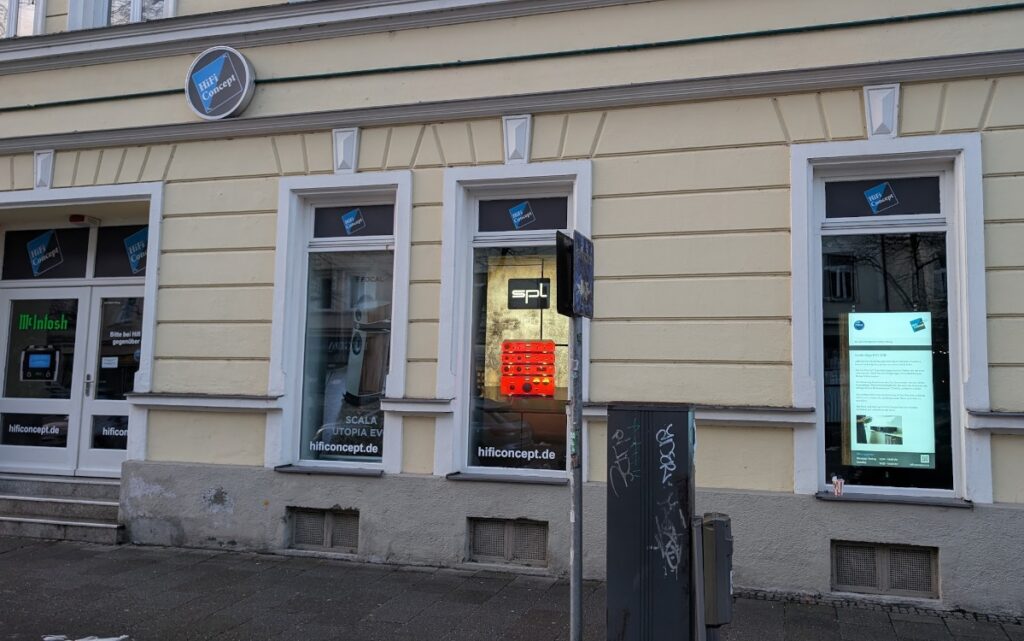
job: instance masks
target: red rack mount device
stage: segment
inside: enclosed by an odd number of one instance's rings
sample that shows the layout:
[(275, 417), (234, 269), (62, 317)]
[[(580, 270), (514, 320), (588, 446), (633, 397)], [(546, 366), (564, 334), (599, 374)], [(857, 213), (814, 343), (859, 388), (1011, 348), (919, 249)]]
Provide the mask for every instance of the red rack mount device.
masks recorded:
[(529, 397), (553, 397), (555, 393), (555, 341), (531, 341), (507, 340), (502, 342), (502, 368), (500, 388), (502, 395)]

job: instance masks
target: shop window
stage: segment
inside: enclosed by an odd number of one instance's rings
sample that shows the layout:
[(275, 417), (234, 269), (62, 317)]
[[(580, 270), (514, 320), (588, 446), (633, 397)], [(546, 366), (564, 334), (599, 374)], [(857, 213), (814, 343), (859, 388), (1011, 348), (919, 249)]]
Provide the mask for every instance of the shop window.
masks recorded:
[(70, 227), (42, 229), (11, 230), (4, 233), (3, 258), (0, 279), (7, 281), (20, 280), (42, 280), (92, 278), (136, 278), (145, 276), (148, 247), (148, 225), (117, 225), (98, 227)]
[(390, 363), (394, 255), (388, 240), (394, 231), (394, 205), (361, 205), (356, 206), (315, 208), (307, 265), (301, 423), (299, 458), (308, 461), (343, 461), (361, 463), (380, 463), (382, 459), (384, 419), (381, 407)]
[(9, 37), (23, 37), (42, 33), (45, 19), (45, 0), (0, 0), (0, 38)]
[(814, 407), (818, 429), (794, 433), (797, 464), (793, 481), (797, 492), (955, 498), (986, 502), (992, 501), (988, 435), (966, 427), (969, 413), (989, 409), (981, 139), (976, 133), (795, 145), (791, 149), (792, 200), (793, 360), (794, 407)]

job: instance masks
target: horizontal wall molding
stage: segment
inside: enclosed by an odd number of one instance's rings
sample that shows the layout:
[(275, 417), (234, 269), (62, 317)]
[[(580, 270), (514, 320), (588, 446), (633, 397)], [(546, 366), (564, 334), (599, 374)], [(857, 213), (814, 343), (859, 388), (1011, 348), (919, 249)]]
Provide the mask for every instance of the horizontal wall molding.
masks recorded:
[(1024, 412), (972, 411), (968, 411), (968, 420), (967, 425), (968, 429), (994, 433), (1017, 434), (1024, 435)]
[(598, 88), (366, 108), (201, 122), (8, 138), (0, 141), (0, 154), (29, 153), (39, 149), (59, 150), (141, 145), (329, 130), (346, 127), (369, 127), (493, 117), (511, 113), (547, 113), (577, 110), (590, 110), (750, 96), (830, 90), (893, 82), (910, 82), (1024, 73), (1024, 48), (1009, 51), (981, 53), (865, 64), (679, 80)]
[[(816, 426), (816, 415), (813, 408), (766, 407), (742, 406), (708, 406), (696, 405), (695, 410), (695, 420), (698, 425), (723, 426), (745, 426), (799, 428)], [(593, 420), (607, 419), (607, 405), (599, 403), (587, 403), (582, 410), (585, 418)]]
[(136, 408), (155, 410), (197, 411), (236, 412), (251, 412), (281, 410), (279, 396), (217, 395), (160, 393), (145, 393), (143, 394), (127, 394), (126, 397), (129, 404)]
[(317, 2), (285, 3), (270, 6), (185, 16), (96, 29), (80, 30), (32, 37), (0, 40), (0, 75), (156, 58), (197, 52), (212, 44), (247, 48), (400, 30), (404, 30), (644, 2), (648, 0), (319, 0)]

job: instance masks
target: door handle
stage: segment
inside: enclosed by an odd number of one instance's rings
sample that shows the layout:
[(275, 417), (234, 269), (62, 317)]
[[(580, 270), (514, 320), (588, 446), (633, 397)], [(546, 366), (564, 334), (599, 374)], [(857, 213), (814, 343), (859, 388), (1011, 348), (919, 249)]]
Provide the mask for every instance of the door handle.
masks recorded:
[(89, 372), (85, 376), (85, 396), (90, 398), (92, 388), (93, 380), (92, 376)]

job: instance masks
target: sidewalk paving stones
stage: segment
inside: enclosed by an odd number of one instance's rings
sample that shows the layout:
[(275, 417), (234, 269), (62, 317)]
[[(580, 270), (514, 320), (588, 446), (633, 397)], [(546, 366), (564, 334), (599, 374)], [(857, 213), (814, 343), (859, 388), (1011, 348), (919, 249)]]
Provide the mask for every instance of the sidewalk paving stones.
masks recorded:
[[(130, 635), (132, 641), (320, 641), (564, 641), (568, 639), (568, 583), (551, 577), (480, 570), (387, 566), (300, 556), (126, 546), (112, 547), (89, 544), (0, 537), (0, 641), (40, 641), (45, 634), (65, 634), (70, 639)], [(733, 622), (722, 630), (721, 639), (731, 641), (1024, 641), (1024, 626), (1001, 618), (878, 606), (861, 602), (817, 604), (773, 599), (771, 595), (735, 599)], [(600, 582), (587, 582), (583, 588), (585, 641), (605, 641), (604, 606), (607, 588)]]

